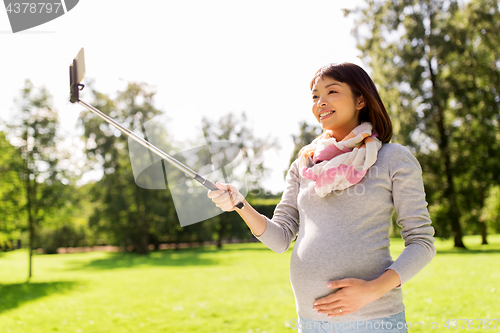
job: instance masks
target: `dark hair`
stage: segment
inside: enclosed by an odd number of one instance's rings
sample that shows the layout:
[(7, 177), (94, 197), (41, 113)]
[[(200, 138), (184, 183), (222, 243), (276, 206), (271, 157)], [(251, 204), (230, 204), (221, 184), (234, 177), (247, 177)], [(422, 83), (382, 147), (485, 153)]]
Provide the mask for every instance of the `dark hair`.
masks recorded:
[(315, 83), (320, 79), (327, 77), (346, 84), (350, 87), (355, 101), (362, 95), (366, 106), (360, 111), (359, 118), (359, 122), (370, 122), (373, 126), (373, 130), (378, 133), (378, 137), (383, 143), (387, 143), (391, 140), (392, 134), (392, 123), (390, 118), (373, 81), (365, 71), (357, 65), (350, 63), (344, 63), (340, 64), (330, 64), (323, 67), (318, 70), (311, 81), (310, 88), (312, 90)]

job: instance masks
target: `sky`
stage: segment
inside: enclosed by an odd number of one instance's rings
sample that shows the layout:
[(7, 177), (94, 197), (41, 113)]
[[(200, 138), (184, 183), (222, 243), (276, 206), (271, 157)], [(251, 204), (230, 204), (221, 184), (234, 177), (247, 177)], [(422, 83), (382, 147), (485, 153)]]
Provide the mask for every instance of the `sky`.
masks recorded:
[[(57, 19), (22, 32), (12, 33), (6, 11), (0, 8), (0, 118), (9, 122), (15, 115), (14, 99), (18, 97), (26, 79), (30, 79), (36, 88), (45, 87), (53, 97), (53, 105), (59, 113), (60, 128), (66, 139), (67, 146), (82, 147), (82, 153), (74, 148), (74, 157), (70, 162), (73, 169), (81, 167), (84, 160), (83, 148), (76, 122), (82, 107), (69, 102), (69, 83), (68, 66), (81, 48), (85, 49), (86, 80), (92, 79), (97, 90), (111, 96), (125, 87), (128, 82), (144, 82), (156, 89), (155, 106), (164, 111), (170, 122), (167, 126), (175, 140), (186, 138), (188, 133), (201, 133), (201, 117), (216, 120), (229, 113), (239, 117), (244, 111), (255, 136), (276, 138), (281, 148), (266, 155), (265, 165), (272, 171), (262, 184), (266, 190), (276, 193), (284, 190), (284, 178), (294, 146), (292, 136), (299, 134), (299, 122), (317, 123), (311, 111), (309, 83), (316, 70), (329, 63), (351, 62), (363, 66), (351, 30), (353, 26), (352, 18), (343, 17), (342, 8), (353, 8), (362, 4), (362, 0), (352, 0), (348, 2), (315, 0), (311, 1), (245, 1), (95, 0), (81, 0), (73, 9)], [(100, 178), (101, 172), (83, 174), (83, 181)]]

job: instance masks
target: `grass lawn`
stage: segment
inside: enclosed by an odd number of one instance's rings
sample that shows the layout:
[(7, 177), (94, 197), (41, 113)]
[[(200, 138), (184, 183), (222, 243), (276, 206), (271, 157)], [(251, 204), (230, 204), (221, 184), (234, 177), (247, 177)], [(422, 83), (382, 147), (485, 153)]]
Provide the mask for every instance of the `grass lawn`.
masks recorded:
[[(279, 256), (259, 243), (225, 245), (221, 251), (212, 246), (201, 249), (165, 250), (143, 256), (127, 253), (108, 253), (100, 252), (76, 254), (38, 255), (34, 257), (34, 277), (29, 284), (24, 283), (27, 275), (27, 252), (22, 250), (0, 254), (0, 332), (114, 332), (297, 332), (286, 326), (296, 317), (294, 297), (289, 282), (289, 262), (291, 250)], [(493, 329), (478, 329), (479, 319), (498, 319), (500, 315), (500, 235), (489, 236), (490, 245), (482, 246), (478, 236), (465, 237), (464, 241), (471, 251), (453, 250), (451, 241), (436, 240), (438, 255), (424, 270), (403, 286), (408, 324), (422, 322), (422, 328), (408, 330), (412, 332), (483, 332), (500, 331), (500, 323)], [(391, 249), (395, 259), (404, 248), (402, 240), (393, 238)], [(474, 324), (465, 323), (459, 319), (475, 319)], [(453, 318), (457, 320), (458, 330), (451, 327)], [(449, 319), (449, 328), (443, 327)]]

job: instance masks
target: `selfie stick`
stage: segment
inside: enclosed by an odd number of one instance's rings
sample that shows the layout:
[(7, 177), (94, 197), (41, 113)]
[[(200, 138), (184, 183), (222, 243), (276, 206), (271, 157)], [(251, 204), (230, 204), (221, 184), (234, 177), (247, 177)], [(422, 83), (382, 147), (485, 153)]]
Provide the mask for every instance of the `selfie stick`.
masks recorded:
[[(96, 108), (84, 102), (79, 99), (79, 91), (83, 89), (84, 85), (80, 83), (85, 73), (83, 53), (83, 47), (69, 68), (70, 72), (70, 88), (71, 94), (70, 101), (73, 103), (78, 103), (86, 108), (126, 135), (130, 137), (143, 146), (171, 164), (189, 177), (195, 180), (205, 187), (210, 190), (219, 190), (214, 183), (198, 174), (187, 166), (180, 162), (152, 144), (148, 141), (138, 136), (127, 128), (125, 128), (116, 122), (111, 118)], [(244, 205), (242, 202), (238, 202), (235, 206), (242, 209)]]

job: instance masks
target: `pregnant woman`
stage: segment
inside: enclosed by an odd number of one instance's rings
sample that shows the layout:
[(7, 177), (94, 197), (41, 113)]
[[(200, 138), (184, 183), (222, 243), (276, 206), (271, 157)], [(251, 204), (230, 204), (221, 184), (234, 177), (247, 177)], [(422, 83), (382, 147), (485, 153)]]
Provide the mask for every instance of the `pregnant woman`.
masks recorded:
[[(296, 302), (299, 332), (407, 332), (401, 286), (410, 279), (432, 260), (436, 252), (434, 245), (434, 232), (427, 208), (420, 164), (408, 149), (398, 144), (389, 143), (392, 135), (392, 124), (374, 83), (365, 71), (354, 63), (329, 64), (316, 72), (310, 84), (312, 95), (312, 113), (324, 129), (323, 133), (302, 149), (287, 173), (285, 190), (271, 220), (257, 212), (232, 185), (216, 183), (220, 190), (208, 192), (208, 197), (224, 211), (236, 210), (257, 238), (274, 252), (282, 253), (288, 250), (292, 241), (296, 239), (290, 261), (290, 279)], [(394, 209), (406, 247), (395, 262), (389, 252), (391, 219)], [(233, 206), (240, 201), (245, 204), (242, 210)]]

